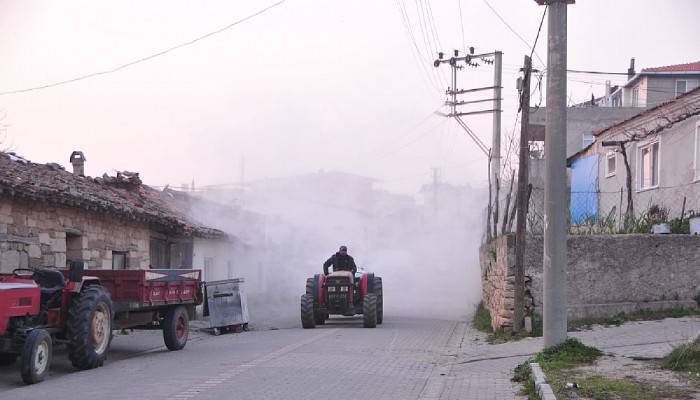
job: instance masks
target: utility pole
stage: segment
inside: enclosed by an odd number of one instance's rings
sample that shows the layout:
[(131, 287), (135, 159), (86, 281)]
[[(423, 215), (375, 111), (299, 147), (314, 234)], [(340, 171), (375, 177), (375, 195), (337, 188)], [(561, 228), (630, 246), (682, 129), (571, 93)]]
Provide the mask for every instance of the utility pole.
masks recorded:
[(534, 0), (539, 4), (548, 6), (547, 104), (546, 111), (545, 156), (545, 213), (543, 275), (543, 319), (544, 347), (551, 347), (563, 343), (567, 337), (567, 257), (566, 216), (568, 208), (566, 202), (567, 179), (566, 175), (567, 103), (567, 83), (566, 79), (567, 59), (567, 4), (573, 4), (575, 0)]
[(433, 191), (433, 213), (437, 215), (438, 203), (437, 199), (438, 195), (438, 187), (440, 178), (439, 177), (439, 168), (435, 167), (433, 169), (432, 167), (433, 177), (432, 187)]
[(528, 211), (529, 149), (529, 134), (528, 130), (529, 120), (530, 88), (530, 78), (532, 66), (530, 57), (526, 55), (524, 59), (523, 75), (520, 87), (520, 97), (521, 121), (518, 178), (517, 205), (515, 264), (515, 285), (513, 331), (517, 332), (523, 329), (525, 312), (524, 297), (524, 288), (525, 284), (524, 273), (524, 258), (526, 246), (526, 219)]
[[(474, 54), (474, 48), (470, 46), (468, 55), (460, 56), (459, 50), (454, 50), (454, 55), (447, 60), (443, 52), (438, 52), (438, 59), (433, 63), (436, 68), (445, 63), (451, 66), (451, 85), (446, 92), (448, 99), (445, 103), (449, 108), (449, 114), (437, 113), (446, 117), (450, 117), (454, 119), (487, 157), (490, 172), (488, 177), (489, 181), (489, 188), (494, 187), (496, 192), (495, 206), (489, 201), (488, 209), (487, 238), (497, 236), (498, 206), (498, 197), (500, 168), (501, 126), (501, 108), (502, 52), (498, 51), (480, 54)], [(464, 89), (458, 89), (457, 78), (457, 72), (467, 66), (475, 68), (481, 66), (480, 62), (484, 64), (495, 65), (494, 81), (492, 86)], [(493, 130), (492, 147), (490, 148), (477, 136), (461, 118), (462, 116), (493, 113)], [(473, 94), (483, 91), (492, 91), (492, 98), (458, 101), (457, 95)], [(492, 101), (492, 109), (486, 109), (470, 111), (461, 111), (459, 107)], [(493, 233), (491, 236), (491, 220), (493, 218)]]
[(502, 52), (496, 51), (494, 54), (494, 79), (493, 118), (492, 126), (493, 128), (493, 132), (491, 154), (491, 159), (492, 165), (491, 169), (494, 183), (500, 180), (501, 148), (501, 97), (502, 75)]

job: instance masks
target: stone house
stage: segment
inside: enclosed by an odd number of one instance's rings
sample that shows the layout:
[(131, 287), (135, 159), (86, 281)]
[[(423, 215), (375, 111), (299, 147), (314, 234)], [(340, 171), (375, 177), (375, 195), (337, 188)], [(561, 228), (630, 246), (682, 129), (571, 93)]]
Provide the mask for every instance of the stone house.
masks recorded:
[(16, 268), (63, 267), (71, 260), (85, 261), (87, 268), (110, 269), (182, 268), (192, 268), (196, 249), (194, 242), (205, 242), (209, 246), (228, 247), (233, 239), (221, 231), (201, 224), (191, 219), (169, 190), (159, 191), (143, 184), (137, 173), (119, 172), (116, 177), (104, 176), (96, 178), (85, 176), (83, 170), (85, 158), (79, 151), (71, 154), (72, 174), (56, 163), (40, 164), (34, 163), (13, 154), (0, 152), (0, 272), (9, 272)]
[[(619, 214), (627, 210), (627, 169), (624, 160), (626, 154), (630, 170), (632, 201), (635, 213), (646, 210), (651, 204), (668, 208), (671, 218), (678, 217), (683, 209), (700, 212), (700, 87), (676, 98), (595, 133), (596, 139), (593, 144), (568, 160), (572, 170), (572, 209), (579, 206), (584, 197), (587, 209), (598, 209), (601, 215), (607, 215), (615, 208)], [(590, 202), (596, 203), (595, 207), (591, 208)]]

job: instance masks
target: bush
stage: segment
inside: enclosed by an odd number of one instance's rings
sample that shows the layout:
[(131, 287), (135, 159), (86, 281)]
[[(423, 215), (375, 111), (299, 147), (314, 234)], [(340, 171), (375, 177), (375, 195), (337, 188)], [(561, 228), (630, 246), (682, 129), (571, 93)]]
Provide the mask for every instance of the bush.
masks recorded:
[(664, 368), (678, 371), (684, 371), (696, 373), (700, 373), (700, 335), (693, 342), (685, 345), (682, 345), (676, 348), (662, 360), (662, 365)]
[(493, 332), (492, 326), (492, 322), (490, 314), (488, 310), (484, 305), (483, 300), (478, 305), (475, 312), (474, 316), (472, 320), (472, 326), (476, 329), (483, 332), (489, 333)]
[(590, 364), (603, 354), (601, 351), (595, 348), (586, 346), (574, 338), (568, 338), (565, 342), (557, 346), (551, 347), (544, 350), (537, 355), (535, 359), (544, 369), (556, 369), (571, 368), (580, 364)]

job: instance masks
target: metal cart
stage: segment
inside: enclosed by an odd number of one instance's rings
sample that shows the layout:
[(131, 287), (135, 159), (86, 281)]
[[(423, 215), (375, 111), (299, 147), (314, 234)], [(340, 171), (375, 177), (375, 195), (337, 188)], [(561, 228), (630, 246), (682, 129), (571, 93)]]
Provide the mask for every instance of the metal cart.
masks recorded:
[(209, 318), (210, 327), (214, 335), (219, 335), (224, 332), (239, 332), (247, 329), (249, 319), (246, 296), (241, 288), (244, 278), (235, 278), (226, 280), (213, 281), (205, 283), (205, 295), (204, 316)]

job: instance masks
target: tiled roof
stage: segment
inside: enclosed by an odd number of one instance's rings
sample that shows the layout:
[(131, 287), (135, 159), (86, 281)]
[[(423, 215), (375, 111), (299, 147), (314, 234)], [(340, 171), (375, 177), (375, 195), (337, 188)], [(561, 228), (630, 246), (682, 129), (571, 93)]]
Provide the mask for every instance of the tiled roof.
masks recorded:
[[(612, 132), (622, 130), (633, 125), (638, 121), (642, 121), (646, 118), (657, 118), (661, 115), (664, 123), (658, 125), (654, 130), (659, 132), (669, 127), (683, 119), (686, 119), (692, 116), (700, 114), (700, 86), (675, 98), (666, 102), (645, 110), (627, 119), (598, 131), (593, 133), (594, 136), (600, 136)], [(672, 122), (671, 117), (681, 118)]]
[(225, 237), (223, 232), (192, 221), (181, 201), (168, 191), (159, 191), (141, 183), (137, 173), (118, 173), (116, 177), (103, 176), (99, 178), (95, 178), (79, 176), (67, 171), (59, 165), (54, 163), (42, 164), (34, 163), (12, 154), (0, 152), (0, 197), (9, 196), (29, 200), (45, 202), (67, 207), (79, 208), (89, 211), (111, 215), (117, 218), (143, 222), (161, 227), (170, 232), (201, 237)]
[(659, 67), (647, 68), (642, 69), (642, 72), (671, 72), (669, 73), (676, 72), (696, 72), (700, 73), (700, 61), (695, 62), (684, 64), (672, 65)]

